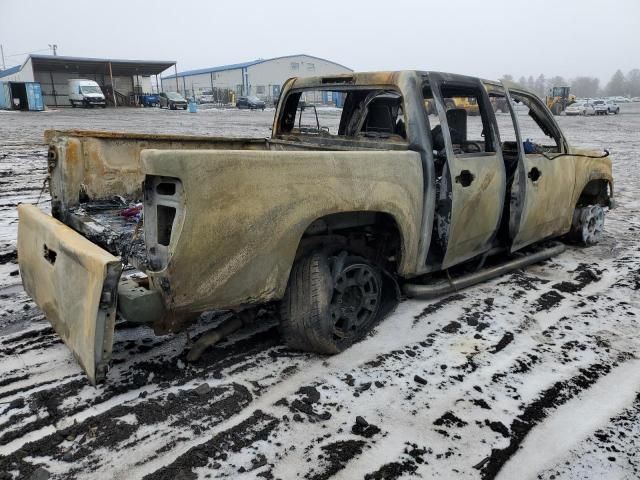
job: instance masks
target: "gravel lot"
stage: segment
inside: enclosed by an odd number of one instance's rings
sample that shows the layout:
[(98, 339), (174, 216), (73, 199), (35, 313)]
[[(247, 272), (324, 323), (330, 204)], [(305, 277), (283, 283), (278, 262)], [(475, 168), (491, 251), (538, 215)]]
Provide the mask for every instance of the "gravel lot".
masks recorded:
[[(22, 478), (98, 479), (293, 478), (353, 478), (584, 479), (640, 479), (640, 234), (640, 184), (638, 180), (640, 141), (640, 104), (622, 105), (621, 115), (601, 117), (558, 117), (571, 144), (612, 150), (617, 208), (607, 214), (605, 240), (595, 248), (570, 248), (559, 257), (435, 301), (405, 301), (369, 337), (339, 356), (324, 357), (290, 351), (280, 342), (273, 317), (266, 311), (258, 325), (232, 335), (193, 364), (184, 362), (186, 335), (154, 336), (148, 328), (118, 325), (108, 382), (96, 388), (90, 386), (72, 356), (21, 288), (15, 254), (16, 204), (38, 201), (47, 209), (47, 193), (40, 194), (45, 172), (46, 146), (41, 142), (46, 128), (78, 128), (123, 131), (268, 137), (273, 111), (200, 110), (197, 114), (154, 109), (63, 110), (40, 113), (0, 112), (0, 479)], [(192, 338), (221, 319), (207, 314), (189, 331)]]

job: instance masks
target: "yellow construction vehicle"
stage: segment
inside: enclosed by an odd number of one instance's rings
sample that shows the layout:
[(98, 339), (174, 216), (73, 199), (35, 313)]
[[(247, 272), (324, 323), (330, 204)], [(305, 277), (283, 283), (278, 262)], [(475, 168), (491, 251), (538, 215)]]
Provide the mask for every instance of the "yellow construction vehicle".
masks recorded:
[(547, 107), (549, 108), (554, 115), (560, 115), (566, 108), (568, 106), (576, 102), (576, 96), (570, 93), (570, 86), (562, 86), (560, 87), (553, 87), (549, 89), (549, 95), (547, 95), (545, 99)]
[[(445, 108), (448, 110), (452, 109), (457, 108), (465, 109), (469, 115), (473, 116), (479, 114), (479, 107), (476, 98), (470, 97), (453, 97), (451, 98), (445, 98)], [(427, 111), (427, 114), (435, 114), (435, 106), (431, 100), (425, 100), (425, 107)]]

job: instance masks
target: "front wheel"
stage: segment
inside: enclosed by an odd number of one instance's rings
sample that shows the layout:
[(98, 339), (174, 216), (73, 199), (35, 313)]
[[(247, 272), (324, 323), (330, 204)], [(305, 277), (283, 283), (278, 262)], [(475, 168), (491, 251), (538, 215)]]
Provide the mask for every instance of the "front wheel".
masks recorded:
[(584, 246), (591, 246), (596, 244), (601, 240), (604, 228), (604, 222), (605, 216), (603, 207), (600, 205), (588, 205), (583, 207), (577, 207), (574, 212), (572, 224), (570, 233), (570, 237)]
[(321, 251), (316, 251), (297, 261), (292, 269), (288, 286), (281, 304), (281, 317), (280, 328), (283, 338), (289, 347), (300, 350), (317, 352), (323, 354), (335, 354), (343, 351), (368, 333), (377, 319), (382, 297), (382, 277), (379, 269), (364, 258), (343, 251), (336, 255), (330, 256)]

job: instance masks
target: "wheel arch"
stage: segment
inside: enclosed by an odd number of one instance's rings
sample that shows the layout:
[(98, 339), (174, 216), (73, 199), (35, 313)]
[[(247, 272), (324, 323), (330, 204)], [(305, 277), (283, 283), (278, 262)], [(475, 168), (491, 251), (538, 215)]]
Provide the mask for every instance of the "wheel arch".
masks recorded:
[(609, 207), (611, 206), (611, 200), (613, 196), (613, 183), (611, 178), (605, 177), (591, 178), (582, 188), (574, 206), (577, 208), (588, 205), (599, 205)]
[[(404, 232), (401, 226), (401, 222), (390, 212), (380, 211), (356, 210), (331, 213), (317, 218), (309, 222), (299, 240), (295, 258), (298, 259), (313, 250), (330, 244), (341, 245), (352, 250), (356, 253), (369, 257), (380, 255), (386, 256), (384, 266), (394, 273), (401, 273), (410, 268), (407, 264), (409, 260), (408, 251), (410, 247), (408, 238), (409, 232)], [(394, 259), (389, 262), (389, 256)]]

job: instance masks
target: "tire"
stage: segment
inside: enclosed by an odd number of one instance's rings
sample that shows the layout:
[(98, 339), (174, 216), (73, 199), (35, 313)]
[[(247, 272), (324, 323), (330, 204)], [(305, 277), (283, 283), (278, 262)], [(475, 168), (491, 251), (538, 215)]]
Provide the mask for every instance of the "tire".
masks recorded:
[(369, 332), (377, 319), (382, 297), (382, 279), (380, 271), (366, 259), (343, 252), (331, 257), (322, 251), (314, 251), (309, 255), (298, 260), (293, 266), (285, 295), (280, 306), (280, 329), (283, 339), (290, 348), (324, 354), (334, 354), (342, 352)]
[(72, 108), (76, 108), (76, 105), (74, 101), (72, 100), (70, 100), (70, 101)]
[(596, 245), (601, 240), (604, 227), (604, 209), (599, 205), (588, 205), (583, 207), (579, 207), (575, 209), (570, 233), (570, 237), (581, 245), (586, 246)]

